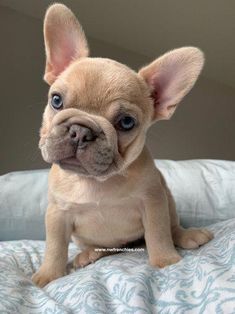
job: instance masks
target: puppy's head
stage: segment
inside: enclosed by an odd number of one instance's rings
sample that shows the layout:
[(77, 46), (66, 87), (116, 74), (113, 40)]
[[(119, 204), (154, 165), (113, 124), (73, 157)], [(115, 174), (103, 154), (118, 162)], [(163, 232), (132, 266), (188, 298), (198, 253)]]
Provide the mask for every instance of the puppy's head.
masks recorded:
[(57, 163), (63, 168), (72, 170), (82, 175), (95, 177), (102, 180), (127, 168), (139, 155), (143, 149), (147, 129), (154, 122), (161, 119), (169, 119), (175, 111), (177, 105), (193, 86), (203, 66), (203, 54), (199, 49), (192, 47), (176, 49), (162, 56), (136, 73), (126, 66), (110, 59), (98, 58), (88, 58), (89, 51), (86, 39), (78, 20), (68, 8), (60, 4), (53, 4), (47, 11), (44, 23), (44, 34), (46, 54), (46, 66), (44, 79), (50, 86), (48, 102), (44, 113), (39, 145), (44, 159), (50, 163)]

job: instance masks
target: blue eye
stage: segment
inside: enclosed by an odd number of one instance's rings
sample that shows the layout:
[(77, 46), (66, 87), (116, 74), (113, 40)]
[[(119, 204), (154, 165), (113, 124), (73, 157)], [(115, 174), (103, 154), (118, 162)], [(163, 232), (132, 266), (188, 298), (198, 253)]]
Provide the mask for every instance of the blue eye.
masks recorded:
[(136, 124), (135, 119), (130, 116), (124, 116), (118, 121), (117, 126), (121, 131), (128, 131), (134, 128), (135, 124)]
[(63, 108), (63, 102), (62, 97), (58, 94), (53, 94), (51, 100), (51, 105), (54, 109), (59, 110)]

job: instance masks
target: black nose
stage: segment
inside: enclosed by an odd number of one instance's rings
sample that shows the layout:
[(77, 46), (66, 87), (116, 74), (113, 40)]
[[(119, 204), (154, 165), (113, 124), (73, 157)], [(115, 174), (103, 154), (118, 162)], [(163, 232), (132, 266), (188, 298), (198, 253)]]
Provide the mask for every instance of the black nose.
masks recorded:
[(94, 141), (96, 137), (95, 136), (93, 132), (90, 128), (81, 125), (75, 124), (73, 124), (69, 129), (69, 133), (72, 144), (76, 144), (79, 148), (84, 148), (88, 143), (89, 142)]

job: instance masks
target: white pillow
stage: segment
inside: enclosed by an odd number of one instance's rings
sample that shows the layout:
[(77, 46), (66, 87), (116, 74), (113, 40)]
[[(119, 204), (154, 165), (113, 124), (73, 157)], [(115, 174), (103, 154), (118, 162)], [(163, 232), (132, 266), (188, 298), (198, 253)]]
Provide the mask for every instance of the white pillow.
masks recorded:
[(177, 206), (177, 211), (181, 219), (181, 223), (186, 226), (203, 226), (235, 217), (235, 162), (231, 161), (211, 160), (189, 160), (183, 161), (157, 160), (155, 163), (164, 176), (173, 195)]
[(11, 240), (26, 239), (41, 240), (45, 238), (44, 216), (47, 203), (47, 189), (48, 185), (47, 181), (48, 177), (48, 169), (43, 170), (23, 171), (9, 173), (0, 177), (0, 240)]
[[(223, 220), (235, 217), (235, 162), (230, 161), (204, 160), (173, 161), (167, 160), (157, 160), (156, 164), (163, 174), (174, 196), (181, 221), (184, 226), (202, 226)], [(36, 239), (40, 240), (45, 238), (44, 216), (47, 204), (47, 189), (48, 169), (43, 170), (39, 170), (15, 172), (0, 176), (0, 240)]]

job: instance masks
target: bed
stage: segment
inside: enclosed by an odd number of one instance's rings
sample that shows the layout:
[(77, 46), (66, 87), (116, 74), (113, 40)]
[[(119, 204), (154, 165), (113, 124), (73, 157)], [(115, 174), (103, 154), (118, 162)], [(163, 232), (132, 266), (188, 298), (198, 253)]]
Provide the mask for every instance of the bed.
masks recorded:
[[(181, 221), (184, 226), (206, 226), (214, 232), (215, 238), (208, 244), (195, 250), (178, 250), (183, 257), (179, 263), (162, 269), (155, 269), (148, 265), (147, 252), (128, 252), (105, 257), (86, 267), (76, 270), (70, 269), (69, 274), (50, 283), (42, 289), (35, 286), (30, 279), (32, 274), (38, 269), (42, 261), (45, 246), (44, 215), (47, 202), (46, 195), (48, 170), (36, 170), (10, 173), (0, 177), (0, 313), (132, 313), (235, 313), (235, 162), (215, 160), (199, 160), (181, 161), (157, 160), (156, 164), (162, 172), (175, 198)], [(80, 250), (71, 243), (69, 249), (69, 257), (70, 261)]]

